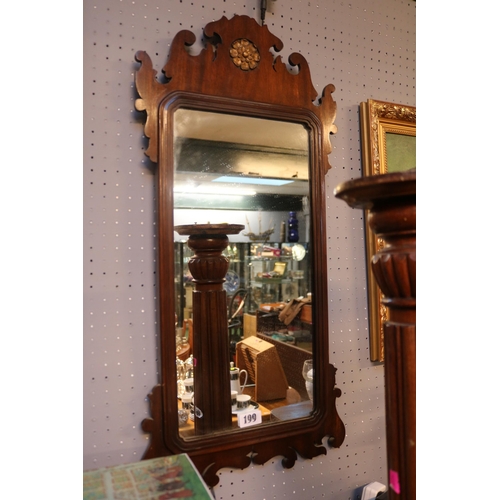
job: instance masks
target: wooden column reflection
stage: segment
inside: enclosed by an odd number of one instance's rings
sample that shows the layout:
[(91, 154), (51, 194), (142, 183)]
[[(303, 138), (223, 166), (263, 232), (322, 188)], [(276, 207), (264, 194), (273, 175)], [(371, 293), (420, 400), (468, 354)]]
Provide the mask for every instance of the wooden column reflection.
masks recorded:
[(385, 384), (389, 498), (411, 500), (416, 499), (416, 285), (416, 171), (408, 171), (361, 178), (346, 182), (336, 188), (335, 195), (348, 203), (350, 207), (366, 209), (370, 228), (382, 242), (372, 260), (371, 267), (379, 287), (384, 295), (383, 303), (389, 308), (388, 320), (384, 325), (385, 365)]
[[(229, 429), (232, 422), (229, 369), (230, 361), (226, 293), (223, 286), (229, 265), (228, 259), (222, 255), (229, 242), (227, 234), (237, 234), (245, 227), (241, 225), (217, 224), (196, 224), (173, 227), (181, 235), (189, 235), (187, 246), (195, 252), (188, 264), (195, 286), (193, 294), (193, 357), (195, 362), (194, 373), (194, 394), (195, 416), (194, 422), (195, 434), (201, 435)], [(220, 369), (224, 366), (228, 369)]]

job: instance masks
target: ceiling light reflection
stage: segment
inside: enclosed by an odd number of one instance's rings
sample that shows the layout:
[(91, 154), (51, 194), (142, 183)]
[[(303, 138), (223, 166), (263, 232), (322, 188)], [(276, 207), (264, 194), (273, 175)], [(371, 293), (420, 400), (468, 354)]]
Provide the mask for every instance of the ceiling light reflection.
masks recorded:
[(279, 186), (287, 184), (294, 182), (293, 180), (289, 180), (268, 178), (251, 177), (231, 176), (222, 176), (212, 180), (212, 182), (223, 182), (227, 183), (234, 182), (240, 183), (266, 185)]
[(198, 186), (188, 185), (178, 186), (174, 187), (174, 194), (195, 195), (214, 195), (221, 196), (219, 195), (230, 196), (256, 196), (256, 191), (250, 189), (240, 188), (229, 186), (220, 186), (200, 185)]

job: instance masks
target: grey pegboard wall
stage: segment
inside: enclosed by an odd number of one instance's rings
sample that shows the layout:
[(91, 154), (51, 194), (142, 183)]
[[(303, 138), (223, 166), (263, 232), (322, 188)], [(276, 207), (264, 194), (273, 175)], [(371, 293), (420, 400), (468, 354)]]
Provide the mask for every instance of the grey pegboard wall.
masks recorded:
[[(206, 22), (242, 13), (258, 19), (260, 1), (226, 1), (152, 0), (144, 3), (130, 0), (84, 0), (84, 470), (139, 460), (147, 446), (147, 436), (141, 432), (140, 421), (149, 414), (146, 396), (158, 379), (158, 354), (156, 294), (155, 168), (144, 155), (143, 115), (134, 110), (134, 73), (137, 67), (134, 56), (138, 50), (147, 50), (158, 72), (163, 68), (173, 35), (186, 28), (199, 38)], [(383, 366), (371, 363), (369, 355), (363, 215), (332, 196), (338, 183), (361, 175), (361, 160), (358, 105), (369, 98), (415, 105), (415, 4), (414, 0), (350, 1), (270, 0), (266, 20), (269, 30), (283, 41), (282, 57), (300, 51), (309, 63), (312, 80), (319, 93), (330, 82), (336, 87), (338, 133), (332, 137), (331, 169), (326, 178), (330, 360), (338, 369), (337, 380), (343, 396), (336, 403), (347, 430), (343, 446), (313, 460), (298, 460), (294, 468), (285, 471), (278, 457), (263, 466), (252, 466), (242, 471), (223, 469), (213, 495), (217, 498), (279, 499), (283, 498), (353, 500), (359, 497), (359, 488), (370, 481), (386, 482), (385, 420)]]

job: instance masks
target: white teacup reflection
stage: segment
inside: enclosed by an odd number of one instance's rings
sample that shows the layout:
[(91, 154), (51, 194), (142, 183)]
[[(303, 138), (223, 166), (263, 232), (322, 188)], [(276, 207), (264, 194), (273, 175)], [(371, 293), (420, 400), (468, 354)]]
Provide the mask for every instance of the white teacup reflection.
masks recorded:
[(191, 411), (192, 407), (193, 397), (195, 396), (191, 393), (187, 393), (189, 394), (184, 394), (181, 399), (182, 404), (182, 408), (186, 410)]
[(188, 378), (183, 380), (184, 385), (185, 389), (185, 393), (193, 393), (194, 391), (194, 379), (192, 378)]
[(248, 408), (250, 401), (251, 397), (249, 395), (243, 394), (239, 394), (236, 396), (237, 404), (237, 409), (240, 410)]

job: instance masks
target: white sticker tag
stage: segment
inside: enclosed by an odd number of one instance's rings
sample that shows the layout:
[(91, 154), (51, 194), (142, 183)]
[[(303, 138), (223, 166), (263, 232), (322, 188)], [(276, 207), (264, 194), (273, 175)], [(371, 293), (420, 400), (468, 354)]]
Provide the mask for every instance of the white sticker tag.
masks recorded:
[(262, 412), (258, 409), (251, 409), (242, 412), (238, 412), (238, 427), (242, 428), (262, 423)]

